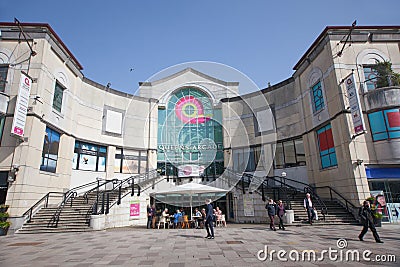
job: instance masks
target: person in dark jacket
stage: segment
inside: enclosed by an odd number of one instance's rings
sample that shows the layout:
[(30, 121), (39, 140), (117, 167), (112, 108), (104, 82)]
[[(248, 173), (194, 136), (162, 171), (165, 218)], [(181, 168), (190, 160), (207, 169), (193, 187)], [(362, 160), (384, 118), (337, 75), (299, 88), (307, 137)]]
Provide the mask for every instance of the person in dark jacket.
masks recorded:
[(276, 215), (278, 216), (279, 220), (279, 229), (285, 230), (285, 228), (283, 224), (283, 216), (285, 215), (286, 211), (284, 206), (282, 200), (280, 200), (279, 199), (278, 204), (276, 207)]
[(372, 231), (374, 238), (377, 243), (383, 243), (383, 241), (381, 241), (374, 224), (374, 216), (372, 210), (370, 209), (370, 205), (369, 201), (364, 201), (362, 206), (359, 210), (359, 214), (363, 228), (361, 232), (358, 237), (360, 241), (364, 241), (363, 238), (366, 233), (367, 233), (368, 229), (368, 228)]
[(147, 225), (147, 229), (150, 229), (151, 227), (152, 219), (153, 217), (152, 210), (150, 206), (151, 205), (147, 205), (147, 219), (148, 217)]
[(213, 226), (214, 220), (213, 221), (214, 217), (213, 207), (211, 203), (211, 199), (207, 199), (206, 201), (207, 207), (207, 211), (205, 221), (205, 225), (207, 232), (207, 236), (204, 238), (210, 239), (214, 239), (214, 230)]
[(270, 199), (268, 204), (266, 206), (267, 212), (270, 219), (270, 229), (274, 231), (276, 231), (275, 225), (274, 224), (274, 220), (276, 213), (276, 205), (273, 200), (274, 199)]

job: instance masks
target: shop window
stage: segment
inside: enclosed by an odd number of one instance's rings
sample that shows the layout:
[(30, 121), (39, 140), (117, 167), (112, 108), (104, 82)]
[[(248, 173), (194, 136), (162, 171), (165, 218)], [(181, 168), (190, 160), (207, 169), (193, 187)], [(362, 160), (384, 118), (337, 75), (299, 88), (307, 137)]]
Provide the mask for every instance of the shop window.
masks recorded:
[(373, 141), (377, 141), (391, 139), (400, 138), (400, 109), (391, 109), (385, 110), (375, 112), (368, 115), (371, 130)]
[(58, 158), (58, 154), (60, 138), (60, 134), (57, 132), (49, 128), (46, 128), (42, 153), (42, 162), (40, 168), (43, 171), (55, 173), (56, 171), (57, 162)]
[(114, 172), (119, 173), (137, 174), (141, 173), (145, 173), (147, 170), (147, 151), (142, 151), (126, 149), (116, 149)]
[(63, 93), (65, 89), (57, 80), (56, 82), (54, 91), (53, 104), (53, 108), (59, 112), (61, 112), (62, 106), (63, 97)]
[(4, 92), (6, 87), (7, 81), (8, 65), (0, 65), (0, 92)]
[(107, 147), (100, 146), (93, 144), (77, 141), (76, 140), (75, 146), (73, 162), (73, 169), (80, 170), (96, 171), (103, 172), (105, 171), (107, 151)]
[(321, 81), (319, 81), (313, 86), (312, 87), (312, 99), (315, 113), (316, 112), (317, 112), (322, 109), (323, 109), (325, 105), (324, 102), (322, 86)]
[(330, 124), (328, 124), (328, 125), (322, 128), (317, 131), (318, 141), (319, 150), (321, 163), (321, 166), (323, 169), (328, 167), (337, 166), (337, 161), (333, 138), (332, 129)]

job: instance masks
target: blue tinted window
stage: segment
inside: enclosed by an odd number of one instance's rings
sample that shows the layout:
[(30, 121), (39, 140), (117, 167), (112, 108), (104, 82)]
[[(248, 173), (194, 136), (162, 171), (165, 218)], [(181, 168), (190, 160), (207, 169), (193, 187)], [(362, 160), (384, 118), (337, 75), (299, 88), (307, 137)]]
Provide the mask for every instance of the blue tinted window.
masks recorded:
[(42, 154), (42, 163), (39, 170), (55, 173), (56, 171), (56, 167), (58, 158), (58, 154), (60, 138), (60, 134), (57, 132), (49, 128), (46, 128), (46, 130), (43, 147)]
[(314, 106), (315, 111), (317, 111), (321, 110), (324, 106), (323, 92), (322, 89), (321, 82), (319, 82), (313, 86), (312, 89), (312, 95)]

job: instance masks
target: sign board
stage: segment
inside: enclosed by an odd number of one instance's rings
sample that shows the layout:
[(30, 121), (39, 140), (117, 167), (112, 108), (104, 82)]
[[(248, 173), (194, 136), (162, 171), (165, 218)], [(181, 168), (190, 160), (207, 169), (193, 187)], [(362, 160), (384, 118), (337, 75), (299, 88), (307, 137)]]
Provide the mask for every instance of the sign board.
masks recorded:
[(21, 72), (21, 77), (19, 85), (19, 89), (17, 97), (12, 126), (11, 130), (11, 134), (21, 137), (24, 135), (24, 130), (26, 122), (27, 113), (29, 101), (30, 93), (32, 82), (31, 78), (25, 74)]
[(243, 200), (244, 212), (244, 216), (248, 216), (253, 217), (254, 215), (254, 210), (253, 195), (251, 194), (243, 194)]
[(204, 171), (204, 166), (194, 165), (183, 165), (178, 167), (178, 177), (198, 177), (202, 175)]
[(130, 218), (136, 219), (134, 218), (139, 218), (140, 214), (140, 201), (138, 200), (131, 200), (130, 203)]
[(350, 74), (345, 80), (345, 83), (348, 97), (351, 110), (352, 119), (355, 133), (356, 134), (363, 132), (366, 130), (362, 112), (361, 107), (359, 96), (357, 88), (354, 77), (354, 74)]

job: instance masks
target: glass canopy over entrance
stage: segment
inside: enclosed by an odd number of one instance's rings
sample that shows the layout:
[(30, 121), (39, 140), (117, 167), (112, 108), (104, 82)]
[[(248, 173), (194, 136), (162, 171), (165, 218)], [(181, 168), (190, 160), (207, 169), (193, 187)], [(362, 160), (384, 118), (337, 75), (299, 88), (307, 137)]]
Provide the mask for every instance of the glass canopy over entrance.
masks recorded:
[(195, 177), (216, 178), (223, 173), (224, 164), (223, 159), (222, 113), (220, 108), (215, 108), (209, 96), (201, 90), (193, 87), (184, 87), (172, 93), (165, 107), (159, 107), (158, 114), (158, 162), (157, 167), (160, 173), (164, 175), (179, 177)]

